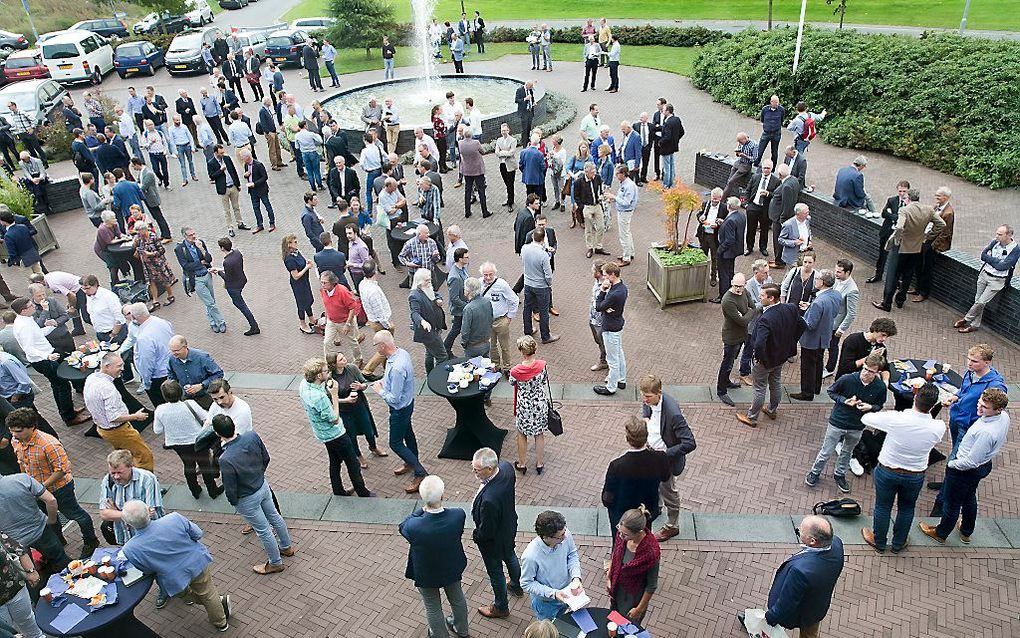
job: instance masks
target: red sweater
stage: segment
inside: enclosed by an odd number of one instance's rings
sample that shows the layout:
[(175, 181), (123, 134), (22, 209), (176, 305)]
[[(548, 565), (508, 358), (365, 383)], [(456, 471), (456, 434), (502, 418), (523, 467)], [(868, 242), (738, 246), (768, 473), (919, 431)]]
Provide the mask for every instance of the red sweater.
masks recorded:
[(357, 312), (358, 302), (346, 287), (338, 283), (333, 290), (331, 295), (324, 289), (320, 288), (320, 294), (328, 320), (335, 323), (345, 323), (349, 318), (351, 312)]

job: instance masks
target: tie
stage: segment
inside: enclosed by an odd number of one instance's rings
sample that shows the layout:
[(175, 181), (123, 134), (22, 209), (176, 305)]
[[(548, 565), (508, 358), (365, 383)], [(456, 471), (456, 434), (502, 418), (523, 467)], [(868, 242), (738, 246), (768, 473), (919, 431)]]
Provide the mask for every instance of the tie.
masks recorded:
[(903, 208), (907, 205), (905, 200), (901, 198), (899, 206), (901, 208)]
[(761, 191), (766, 190), (768, 178), (767, 176), (763, 175), (761, 179), (757, 194), (754, 201), (756, 205), (761, 205)]
[(647, 146), (647, 124), (641, 124), (641, 134), (642, 146)]

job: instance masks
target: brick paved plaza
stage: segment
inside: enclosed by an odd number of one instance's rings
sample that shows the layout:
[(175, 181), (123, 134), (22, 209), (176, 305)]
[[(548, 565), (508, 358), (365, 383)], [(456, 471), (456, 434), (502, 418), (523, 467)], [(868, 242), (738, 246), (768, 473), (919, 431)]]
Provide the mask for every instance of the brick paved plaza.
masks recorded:
[[(829, 408), (827, 399), (808, 404), (783, 403), (779, 419), (752, 430), (740, 425), (711, 392), (721, 354), (719, 306), (695, 303), (661, 309), (644, 286), (645, 247), (663, 237), (655, 193), (643, 188), (634, 226), (638, 258), (622, 274), (630, 289), (624, 342), (631, 383), (626, 394), (607, 401), (584, 389), (600, 380), (587, 369), (598, 355), (587, 327), (590, 262), (584, 258), (583, 237), (563, 212), (547, 213), (560, 241), (553, 296), (561, 315), (552, 322), (562, 341), (538, 351), (549, 363), (552, 383), (565, 384), (563, 410), (566, 435), (548, 442), (545, 475), (518, 477), (517, 501), (529, 517), (536, 508), (564, 508), (579, 515), (600, 507), (599, 494), (607, 463), (625, 448), (621, 419), (638, 411), (636, 379), (648, 371), (683, 389), (681, 402), (698, 442), (681, 480), (687, 527), (683, 537), (663, 545), (662, 576), (645, 622), (655, 637), (741, 636), (733, 616), (736, 610), (763, 604), (775, 569), (795, 548), (790, 520), (808, 512), (814, 503), (840, 495), (828, 475), (812, 490), (802, 480), (821, 441)], [(249, 567), (264, 559), (257, 538), (240, 536), (241, 521), (223, 500), (195, 502), (186, 491), (179, 461), (150, 430), (143, 434), (156, 455), (157, 475), (172, 490), (167, 500), (202, 526), (215, 559), (214, 574), (222, 589), (233, 593), (236, 616), (230, 636), (313, 636), (422, 637), (427, 633), (420, 598), (403, 575), (407, 547), (393, 525), (355, 516), (341, 502), (331, 519), (326, 453), (313, 437), (295, 391), (263, 383), (273, 375), (294, 375), (306, 358), (321, 353), (321, 338), (299, 334), (279, 243), (285, 233), (296, 232), (303, 255), (313, 255), (298, 220), (305, 186), (291, 170), (269, 174), (279, 232), (237, 236), (250, 282), (244, 293), (261, 326), (262, 335), (243, 338), (244, 323), (220, 286), (216, 295), (230, 328), (223, 336), (208, 330), (201, 303), (178, 292), (176, 305), (157, 311), (195, 346), (211, 352), (252, 406), (256, 427), (273, 457), (268, 477), (281, 497), (299, 551), (284, 574), (260, 578)], [(937, 547), (919, 540), (900, 556), (879, 556), (861, 542), (857, 527), (870, 524), (870, 515), (837, 529), (847, 543), (847, 563), (822, 635), (883, 636), (1020, 636), (1017, 535), (1007, 532), (1020, 516), (1020, 444), (1011, 439), (980, 491), (980, 518), (1001, 521), (980, 527), (973, 548)], [(580, 93), (581, 64), (558, 63), (555, 71), (537, 79), (574, 100), (583, 116), (590, 101), (598, 101), (607, 124), (633, 119), (663, 94), (676, 104), (686, 130), (678, 160), (678, 174), (689, 183), (698, 149), (729, 150), (737, 130), (759, 133), (754, 123), (713, 102), (681, 76), (625, 67), (619, 94)], [(957, 316), (931, 300), (892, 312), (900, 333), (888, 343), (892, 356), (945, 360), (962, 370), (968, 346), (983, 340), (996, 348), (995, 365), (1011, 383), (1020, 369), (1017, 347), (989, 333), (961, 336), (951, 326)], [(1016, 192), (990, 192), (894, 158), (873, 156), (868, 170), (869, 190), (881, 197), (902, 177), (920, 184), (927, 198), (942, 182), (952, 185), (958, 216), (955, 247), (976, 251), (1003, 219), (978, 211), (1005, 210), (1016, 216)], [(446, 176), (444, 223), (462, 225), (476, 271), (482, 261), (493, 260), (512, 284), (521, 270), (512, 242), (513, 215), (498, 207), (504, 190), (492, 157), (487, 156), (489, 199), (496, 216), (463, 220), (462, 190), (453, 189), (453, 173)], [(469, 503), (477, 486), (467, 462), (435, 458), (454, 415), (447, 401), (426, 393), (417, 400), (414, 422), (425, 467), (445, 480), (449, 502)], [(164, 195), (164, 210), (173, 228), (191, 224), (212, 248), (224, 231), (220, 204), (206, 179), (180, 189), (178, 166), (171, 160), (173, 191)], [(81, 211), (57, 215), (50, 220), (62, 247), (45, 257), (49, 269), (103, 275), (105, 270), (92, 251), (94, 230)], [(139, 617), (163, 636), (195, 637), (209, 632), (204, 615), (175, 601), (162, 611), (152, 609), (153, 594), (139, 608)], [(608, 527), (578, 535), (585, 584), (597, 604), (607, 605), (602, 567), (609, 546)], [(376, 513), (412, 506), (391, 458), (370, 458), (365, 482), (383, 498)], [(60, 430), (79, 478), (98, 479), (105, 473), (106, 443)], [(406, 292), (397, 287), (401, 277), (392, 271), (381, 280), (395, 312), (399, 344), (411, 352), (419, 377), (424, 375), (421, 346), (409, 343)], [(526, 599), (513, 601), (509, 621), (489, 621), (471, 612), (471, 636), (518, 637), (532, 616)], [(808, 181), (831, 190), (832, 175), (856, 153), (815, 142), (811, 149)], [(464, 586), (471, 608), (490, 602), (491, 590), (470, 536)], [(870, 304), (881, 292), (863, 283), (874, 267), (861, 262), (855, 274), (863, 296), (855, 330), (863, 330), (876, 315)], [(468, 71), (528, 77), (526, 58), (508, 57), (496, 62), (468, 63)], [(159, 73), (154, 84), (170, 100), (180, 85), (196, 95), (205, 78), (172, 78)], [(497, 426), (514, 430), (509, 396), (502, 387), (488, 413)], [(850, 480), (867, 516), (874, 500), (870, 476)], [(312, 98), (296, 71), (287, 71), (287, 85), (305, 105)], [(763, 529), (785, 517), (784, 542), (761, 542)], [(819, 266), (831, 268), (839, 254), (818, 243)], [(385, 441), (385, 405), (373, 397), (372, 409)], [(127, 83), (111, 78), (103, 91), (122, 100)], [(346, 88), (378, 77), (375, 72), (342, 77)], [(737, 521), (728, 534), (713, 535), (708, 523)], [(924, 490), (917, 515), (928, 513), (935, 493)], [(532, 538), (522, 513), (518, 551)], [(784, 384), (798, 382), (797, 364), (784, 369)], [(605, 245), (614, 255), (618, 246), (614, 223)], [(47, 391), (41, 403), (47, 416), (57, 418)], [(577, 122), (562, 133), (569, 143), (576, 138)], [(512, 435), (504, 444), (503, 455), (514, 458)], [(242, 196), (242, 212), (251, 223), (251, 206)], [(738, 269), (749, 270), (750, 257), (738, 260)], [(734, 393), (739, 408), (749, 392)], [(322, 206), (319, 211), (331, 221), (333, 212)]]

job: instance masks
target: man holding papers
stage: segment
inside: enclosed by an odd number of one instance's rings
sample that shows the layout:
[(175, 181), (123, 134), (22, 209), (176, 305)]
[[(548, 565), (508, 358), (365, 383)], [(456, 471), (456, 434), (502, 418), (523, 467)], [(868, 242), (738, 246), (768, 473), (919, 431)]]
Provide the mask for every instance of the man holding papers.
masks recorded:
[(569, 606), (574, 610), (585, 605), (589, 599), (584, 593), (580, 578), (581, 572), (577, 548), (571, 534), (566, 528), (566, 521), (561, 513), (554, 511), (544, 511), (538, 515), (535, 524), (536, 538), (531, 541), (523, 553), (521, 559), (522, 572), (520, 582), (523, 589), (530, 594), (532, 608), (537, 619), (555, 619)]

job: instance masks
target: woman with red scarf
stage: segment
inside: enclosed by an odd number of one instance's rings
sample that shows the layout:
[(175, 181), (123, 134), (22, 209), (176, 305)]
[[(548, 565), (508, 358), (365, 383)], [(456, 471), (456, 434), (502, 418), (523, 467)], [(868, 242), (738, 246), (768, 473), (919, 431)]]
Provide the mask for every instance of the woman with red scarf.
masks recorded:
[(529, 436), (535, 437), (536, 457), (536, 473), (542, 474), (544, 467), (544, 433), (548, 427), (549, 397), (547, 391), (548, 382), (545, 361), (535, 358), (537, 343), (533, 337), (525, 335), (518, 339), (516, 344), (524, 360), (510, 370), (509, 380), (514, 388), (514, 411), (517, 430), (517, 445), (518, 459), (515, 463), (515, 469), (523, 474), (527, 471), (527, 440)]
[(648, 532), (648, 513), (643, 505), (638, 508), (629, 510), (623, 514), (617, 528), (619, 538), (614, 547), (606, 582), (613, 609), (630, 619), (634, 624), (640, 624), (646, 614), (649, 601), (657, 586), (660, 556), (660, 546), (654, 535)]

